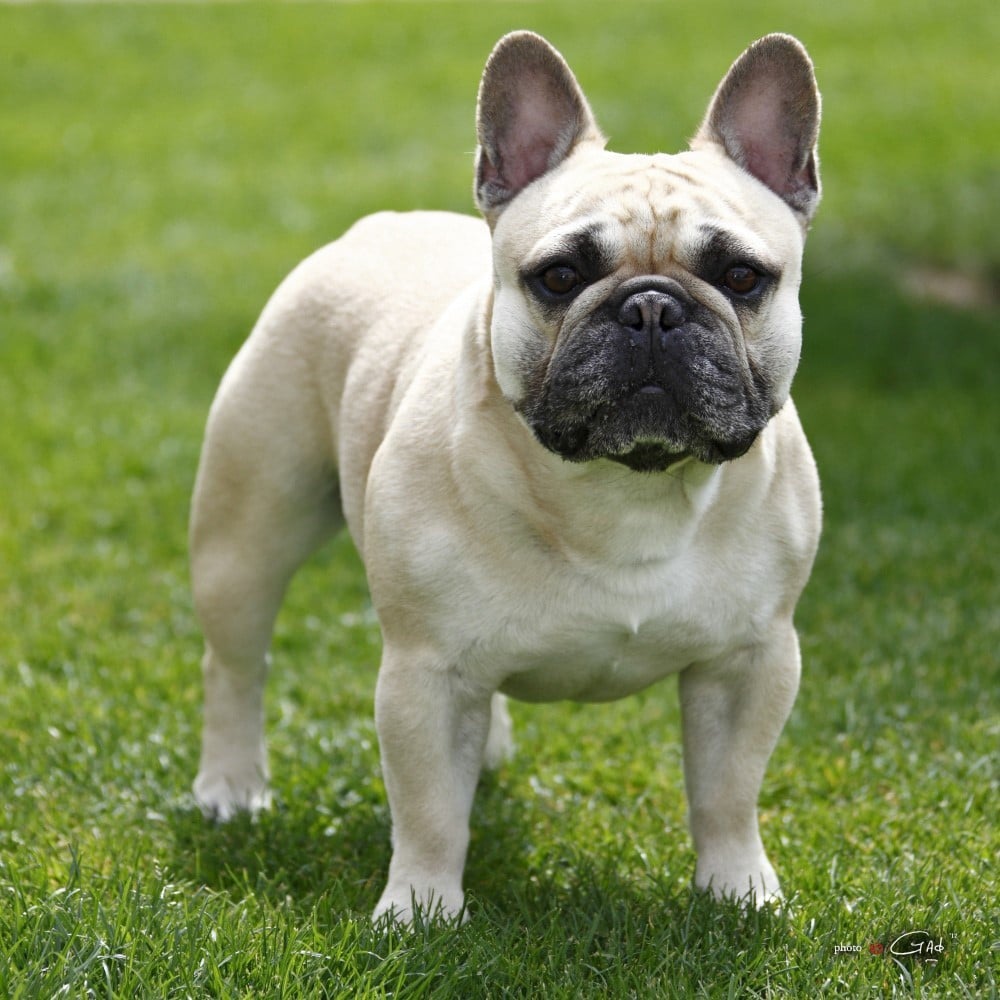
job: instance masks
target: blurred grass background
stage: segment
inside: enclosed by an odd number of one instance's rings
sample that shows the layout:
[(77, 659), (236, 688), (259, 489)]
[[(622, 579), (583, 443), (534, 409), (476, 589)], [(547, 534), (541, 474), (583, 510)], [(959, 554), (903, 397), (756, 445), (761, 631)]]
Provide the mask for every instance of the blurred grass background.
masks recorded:
[[(9, 995), (308, 995), (743, 995), (996, 995), (997, 920), (998, 504), (1000, 205), (1000, 7), (988, 2), (867, 4), (559, 3), (0, 5), (0, 742), (0, 975)], [(797, 33), (812, 53), (825, 99), (821, 152), (825, 196), (806, 252), (804, 357), (794, 394), (820, 465), (827, 514), (823, 548), (798, 616), (805, 660), (802, 693), (764, 784), (764, 838), (794, 900), (788, 915), (747, 919), (692, 898), (673, 684), (609, 707), (514, 707), (521, 754), (480, 796), (467, 881), (478, 916), (455, 940), (430, 931), (416, 942), (378, 936), (365, 925), (388, 860), (388, 825), (370, 711), (379, 640), (357, 561), (345, 541), (327, 548), (297, 579), (278, 627), (269, 712), (278, 809), (260, 822), (214, 831), (189, 810), (197, 747), (200, 643), (186, 586), (186, 511), (205, 415), (219, 377), (275, 285), (299, 259), (377, 207), (471, 209), (474, 98), (483, 62), (497, 36), (519, 26), (542, 31), (568, 56), (616, 150), (678, 149), (695, 129), (714, 86), (746, 43), (771, 29)], [(946, 959), (932, 968), (833, 957), (832, 949), (920, 925), (947, 936)]]

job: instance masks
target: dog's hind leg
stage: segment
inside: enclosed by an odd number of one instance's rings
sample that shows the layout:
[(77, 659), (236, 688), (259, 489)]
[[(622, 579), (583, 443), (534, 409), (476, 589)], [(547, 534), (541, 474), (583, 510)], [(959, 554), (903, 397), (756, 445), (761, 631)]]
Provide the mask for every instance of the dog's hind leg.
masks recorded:
[(240, 810), (255, 811), (268, 805), (268, 771), (263, 726), (263, 696), (271, 631), (288, 582), (306, 557), (342, 523), (337, 482), (320, 407), (289, 360), (259, 350), (252, 337), (224, 381), (212, 408), (194, 494), (191, 517), (191, 568), (195, 606), (207, 643), (203, 662), (204, 708), (201, 760), (193, 791), (204, 814), (224, 821)]
[(514, 741), (512, 735), (512, 722), (508, 711), (506, 697), (498, 692), (493, 694), (491, 701), (491, 719), (483, 759), (484, 765), (487, 769), (496, 770), (514, 755)]

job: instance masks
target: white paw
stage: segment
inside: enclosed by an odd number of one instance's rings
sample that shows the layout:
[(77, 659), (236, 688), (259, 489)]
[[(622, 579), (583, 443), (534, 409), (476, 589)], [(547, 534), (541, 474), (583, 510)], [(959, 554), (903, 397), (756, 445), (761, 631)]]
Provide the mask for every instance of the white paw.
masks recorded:
[(201, 771), (194, 784), (194, 793), (197, 804), (206, 818), (224, 823), (240, 813), (256, 814), (270, 807), (271, 797), (266, 781), (258, 771), (235, 776), (211, 771)]
[(386, 920), (405, 928), (411, 927), (418, 916), (420, 920), (445, 923), (464, 922), (469, 918), (464, 909), (464, 895), (461, 890), (439, 892), (432, 888), (416, 889), (410, 884), (393, 887), (390, 883), (383, 893), (372, 915), (372, 922)]
[(748, 863), (741, 863), (735, 859), (719, 859), (715, 864), (699, 859), (694, 882), (698, 888), (711, 892), (716, 899), (733, 899), (746, 909), (760, 909), (770, 905), (780, 903), (783, 898), (778, 878), (766, 856), (761, 855)]

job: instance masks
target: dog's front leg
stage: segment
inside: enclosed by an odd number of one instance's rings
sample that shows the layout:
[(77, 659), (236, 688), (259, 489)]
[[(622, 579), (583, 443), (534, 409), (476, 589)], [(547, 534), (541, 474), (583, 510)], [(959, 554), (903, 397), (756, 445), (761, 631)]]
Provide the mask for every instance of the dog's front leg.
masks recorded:
[(765, 769), (797, 693), (800, 665), (798, 643), (793, 626), (788, 622), (777, 625), (768, 641), (739, 651), (723, 660), (691, 667), (680, 676), (685, 772), (691, 829), (698, 858), (694, 883), (720, 897), (729, 896), (757, 906), (781, 897), (778, 879), (764, 849), (758, 830), (757, 801)]
[(393, 848), (388, 883), (375, 910), (373, 920), (389, 914), (399, 923), (412, 923), (415, 907), (424, 917), (449, 919), (459, 915), (463, 907), (462, 877), (469, 837), (469, 816), (490, 727), (491, 691), (473, 689), (445, 666), (386, 647), (376, 689), (376, 721), (384, 776), (393, 822)]

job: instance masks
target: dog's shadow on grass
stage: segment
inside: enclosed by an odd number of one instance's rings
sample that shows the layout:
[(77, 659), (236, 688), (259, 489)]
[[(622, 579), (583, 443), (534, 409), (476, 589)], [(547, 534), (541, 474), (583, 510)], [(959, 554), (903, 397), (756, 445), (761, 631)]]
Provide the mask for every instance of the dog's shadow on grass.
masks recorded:
[[(575, 952), (621, 954), (640, 940), (667, 935), (670, 946), (688, 952), (710, 948), (717, 937), (770, 936), (773, 923), (782, 919), (769, 912), (745, 914), (734, 904), (723, 904), (652, 874), (638, 878), (625, 872), (618, 858), (582, 852), (579, 847), (556, 848), (542, 860), (529, 858), (532, 835), (529, 818), (510, 805), (508, 790), (492, 776), (486, 776), (479, 790), (473, 817), (473, 840), (465, 878), (473, 926), (487, 926), (497, 941), (542, 928)], [(298, 914), (303, 919), (334, 923), (345, 918), (366, 921), (383, 888), (391, 852), (389, 811), (383, 800), (371, 798), (331, 816), (329, 810), (305, 804), (282, 804), (254, 819), (241, 817), (222, 825), (204, 820), (196, 809), (177, 810), (173, 815), (175, 855), (167, 864), (174, 875), (240, 901), (253, 897)]]
[[(251, 894), (310, 913), (318, 904), (357, 916), (370, 914), (383, 888), (391, 854), (391, 825), (389, 809), (378, 783), (372, 783), (365, 794), (335, 808), (310, 798), (286, 801), (278, 791), (272, 808), (255, 817), (240, 815), (222, 824), (204, 818), (191, 800), (168, 815), (173, 834), (173, 854), (165, 864), (175, 877), (239, 899)], [(529, 822), (510, 807), (509, 792), (493, 774), (486, 773), (480, 784), (472, 817), (473, 839), (467, 876), (483, 898), (492, 897), (492, 888), (515, 885), (530, 877), (525, 855), (531, 836)]]
[(344, 911), (361, 913), (374, 907), (390, 858), (390, 827), (387, 807), (362, 802), (334, 817), (327, 811), (310, 811), (304, 806), (283, 804), (279, 799), (271, 809), (255, 817), (241, 815), (223, 824), (203, 818), (196, 808), (179, 809), (172, 814), (175, 853), (168, 863), (173, 874), (239, 900), (253, 894), (277, 905), (290, 906), (305, 913), (311, 912), (326, 896), (335, 897), (328, 904)]
[[(391, 853), (389, 811), (384, 798), (376, 792), (334, 808), (312, 800), (285, 801), (277, 794), (273, 808), (255, 817), (241, 815), (223, 824), (205, 819), (192, 802), (171, 812), (174, 851), (166, 866), (177, 877), (238, 898), (251, 893), (308, 911), (324, 896), (335, 897), (331, 905), (359, 914), (370, 914), (384, 885)], [(509, 880), (514, 880), (523, 861), (520, 849), (528, 833), (505, 824), (499, 834), (505, 842), (491, 845), (491, 858), (509, 856)], [(506, 793), (490, 774), (485, 777), (477, 795), (476, 814), (496, 812)]]

